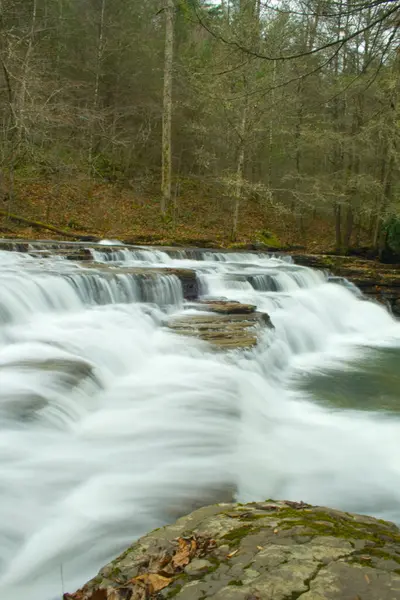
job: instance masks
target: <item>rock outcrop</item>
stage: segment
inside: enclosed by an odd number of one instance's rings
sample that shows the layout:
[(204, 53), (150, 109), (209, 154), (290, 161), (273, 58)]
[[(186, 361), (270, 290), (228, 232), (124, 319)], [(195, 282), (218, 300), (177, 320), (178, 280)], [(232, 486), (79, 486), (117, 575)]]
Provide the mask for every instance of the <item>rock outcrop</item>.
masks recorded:
[(273, 328), (269, 316), (265, 313), (257, 312), (255, 306), (236, 302), (218, 300), (220, 301), (200, 301), (189, 306), (196, 308), (196, 313), (185, 314), (171, 317), (166, 324), (168, 328), (179, 334), (198, 338), (208, 342), (218, 349), (222, 350), (249, 349), (257, 345), (261, 331), (266, 327)]
[(368, 297), (376, 300), (390, 307), (395, 315), (400, 316), (400, 266), (383, 264), (376, 261), (364, 260), (352, 257), (329, 255), (294, 254), (292, 259), (298, 264), (331, 272), (335, 275), (345, 278), (355, 285)]
[(400, 598), (400, 531), (394, 524), (369, 517), (293, 502), (268, 501), (245, 504), (220, 504), (200, 509), (170, 525), (150, 533), (136, 542), (121, 555), (101, 570), (98, 575), (77, 592), (64, 595), (64, 600), (142, 600), (175, 598), (179, 600), (317, 600), (395, 600)]

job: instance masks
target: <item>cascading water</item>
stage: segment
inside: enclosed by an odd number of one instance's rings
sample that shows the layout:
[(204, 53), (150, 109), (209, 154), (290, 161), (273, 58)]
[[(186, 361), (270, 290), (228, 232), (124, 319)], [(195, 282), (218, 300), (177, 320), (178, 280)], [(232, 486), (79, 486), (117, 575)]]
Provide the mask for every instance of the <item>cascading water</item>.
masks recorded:
[[(8, 600), (52, 600), (77, 587), (138, 536), (202, 504), (235, 497), (242, 501), (271, 497), (308, 501), (371, 514), (400, 521), (400, 428), (398, 388), (393, 384), (400, 355), (400, 325), (382, 307), (360, 299), (343, 286), (328, 282), (322, 274), (269, 255), (116, 250), (106, 248), (93, 254), (99, 268), (84, 268), (58, 258), (39, 260), (16, 253), (0, 252), (0, 509), (0, 595)], [(204, 294), (252, 303), (270, 314), (275, 330), (266, 330), (256, 350), (222, 355), (210, 352), (205, 342), (177, 336), (162, 327), (166, 312), (182, 312), (182, 288), (176, 276), (159, 273), (145, 282), (128, 270), (136, 266), (193, 268), (197, 271)], [(382, 394), (364, 404), (362, 394), (356, 393), (358, 376), (366, 390), (372, 364), (380, 375), (379, 384)], [(342, 384), (340, 398), (331, 391)], [(347, 404), (339, 402), (348, 391)]]

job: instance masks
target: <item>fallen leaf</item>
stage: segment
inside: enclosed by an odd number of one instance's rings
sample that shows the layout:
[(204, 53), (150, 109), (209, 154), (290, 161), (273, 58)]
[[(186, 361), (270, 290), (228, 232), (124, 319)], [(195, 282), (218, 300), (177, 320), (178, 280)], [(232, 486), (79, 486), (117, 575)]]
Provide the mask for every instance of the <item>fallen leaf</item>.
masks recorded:
[(228, 554), (226, 558), (230, 559), (231, 558), (238, 553), (239, 550), (237, 549), (232, 552)]
[(190, 543), (190, 547), (189, 554), (191, 558), (195, 555), (197, 548), (197, 544), (195, 539), (192, 539)]
[(367, 583), (368, 585), (370, 582), (370, 580), (367, 574), (364, 575), (364, 576)]
[(107, 600), (108, 596), (108, 593), (106, 589), (102, 588), (103, 589), (98, 589), (93, 592), (89, 598), (89, 600)]
[(205, 555), (210, 551), (215, 548), (216, 548), (217, 545), (215, 540), (211, 538), (203, 538), (199, 536), (199, 537), (196, 538), (196, 543), (195, 541), (196, 546), (193, 550), (193, 555), (195, 554), (200, 557)]
[(145, 573), (134, 578), (129, 582), (148, 588), (149, 593), (156, 593), (166, 587), (171, 583), (171, 579), (158, 574), (152, 573)]
[(160, 573), (164, 571), (172, 575), (174, 571), (171, 565), (172, 554), (165, 552), (163, 554), (155, 556), (150, 557), (146, 564), (143, 565), (147, 571), (154, 573)]
[(132, 589), (124, 588), (121, 588), (117, 589), (109, 589), (107, 593), (107, 600), (130, 600), (132, 597)]
[(158, 574), (161, 575), (168, 577), (172, 577), (175, 573), (175, 569), (173, 568), (172, 564), (168, 564), (164, 567), (159, 569), (157, 569)]
[(195, 544), (194, 540), (189, 541), (182, 538), (178, 538), (178, 549), (172, 559), (172, 564), (174, 568), (181, 568), (185, 566), (189, 563), (192, 549), (192, 541)]
[(261, 551), (262, 549), (263, 551), (263, 547), (261, 546), (257, 546), (257, 549)]

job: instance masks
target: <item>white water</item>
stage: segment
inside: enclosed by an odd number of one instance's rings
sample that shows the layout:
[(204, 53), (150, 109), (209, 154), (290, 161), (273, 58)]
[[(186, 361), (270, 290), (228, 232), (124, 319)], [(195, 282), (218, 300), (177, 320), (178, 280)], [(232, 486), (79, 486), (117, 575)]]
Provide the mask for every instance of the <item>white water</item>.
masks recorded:
[(48, 600), (61, 597), (63, 579), (65, 591), (72, 591), (138, 536), (201, 504), (236, 495), (241, 502), (272, 497), (320, 503), (400, 521), (400, 419), (394, 414), (335, 410), (321, 407), (294, 387), (292, 375), (342, 365), (376, 346), (400, 347), (400, 326), (382, 307), (360, 300), (345, 287), (326, 282), (321, 274), (266, 255), (205, 253), (193, 260), (181, 252), (176, 259), (161, 251), (131, 251), (94, 252), (95, 260), (120, 265), (184, 266), (197, 269), (204, 294), (251, 302), (270, 315), (276, 330), (266, 331), (259, 347), (252, 352), (222, 355), (209, 352), (204, 342), (176, 336), (162, 328), (163, 311), (182, 311), (182, 289), (177, 278), (161, 275), (147, 292), (135, 276), (88, 271), (61, 259), (40, 260), (0, 251), (0, 596), (12, 600)]

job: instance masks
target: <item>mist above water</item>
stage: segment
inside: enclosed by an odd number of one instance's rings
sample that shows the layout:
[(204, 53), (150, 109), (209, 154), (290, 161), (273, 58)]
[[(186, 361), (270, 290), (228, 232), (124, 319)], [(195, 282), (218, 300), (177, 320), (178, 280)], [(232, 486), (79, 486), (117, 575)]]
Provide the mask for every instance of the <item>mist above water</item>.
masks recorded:
[[(360, 299), (345, 287), (327, 282), (323, 274), (268, 255), (124, 249), (93, 250), (94, 262), (119, 267), (115, 275), (105, 270), (87, 269), (60, 258), (36, 259), (19, 253), (0, 252), (0, 593), (9, 600), (50, 600), (76, 588), (137, 537), (200, 505), (234, 497), (241, 501), (274, 498), (301, 500), (375, 515), (400, 522), (400, 422), (393, 384), (388, 389), (393, 410), (381, 410), (379, 397), (364, 407), (359, 393), (355, 402), (358, 376), (367, 370), (372, 353), (391, 357), (382, 367), (380, 385), (384, 392), (400, 354), (400, 326), (383, 307)], [(181, 282), (173, 275), (160, 273), (145, 294), (137, 276), (120, 271), (133, 266), (195, 268), (204, 297), (224, 297), (251, 303), (269, 314), (275, 329), (265, 331), (256, 350), (226, 354), (212, 353), (206, 343), (190, 338), (179, 337), (162, 327), (166, 314), (184, 311)], [(324, 401), (327, 389), (347, 379), (352, 381), (346, 406)]]

